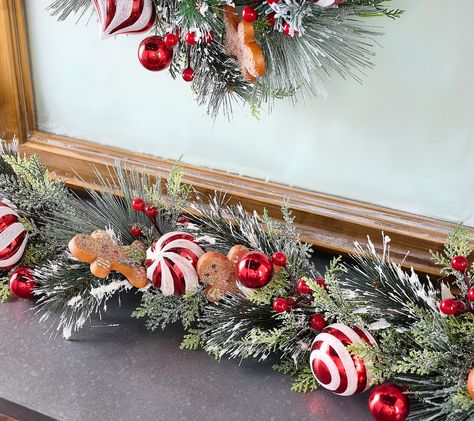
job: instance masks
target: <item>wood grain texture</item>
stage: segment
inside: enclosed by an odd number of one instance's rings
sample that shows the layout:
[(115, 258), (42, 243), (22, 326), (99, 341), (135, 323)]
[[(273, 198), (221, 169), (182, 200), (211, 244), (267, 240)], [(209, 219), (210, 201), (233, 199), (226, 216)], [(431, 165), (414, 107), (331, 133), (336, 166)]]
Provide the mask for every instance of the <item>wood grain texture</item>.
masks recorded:
[[(392, 238), (391, 251), (394, 259), (403, 263), (404, 267), (413, 266), (416, 270), (438, 276), (438, 270), (432, 266), (428, 250), (440, 250), (449, 232), (454, 228), (454, 224), (368, 204), (218, 171), (206, 168), (183, 164), (186, 174), (185, 182), (194, 186), (198, 191), (209, 194), (215, 191), (226, 193), (231, 203), (241, 202), (249, 210), (262, 211), (265, 207), (273, 217), (279, 217), (280, 205), (286, 197), (291, 197), (291, 207), (298, 227), (302, 233), (302, 238), (322, 250), (344, 254), (352, 251), (354, 241), (365, 243), (368, 235), (379, 247), (382, 242), (381, 231)], [(28, 47), (23, 2), (19, 0), (0, 0), (0, 119), (0, 135), (4, 133), (11, 138), (15, 132), (21, 141), (22, 150), (28, 154), (37, 154), (59, 177), (64, 177), (71, 186), (80, 187), (95, 182), (93, 165), (104, 175), (108, 175), (107, 166), (111, 166), (116, 159), (122, 160), (126, 165), (153, 176), (165, 178), (175, 162), (80, 140), (44, 133), (37, 130), (34, 118), (34, 103), (28, 54)]]

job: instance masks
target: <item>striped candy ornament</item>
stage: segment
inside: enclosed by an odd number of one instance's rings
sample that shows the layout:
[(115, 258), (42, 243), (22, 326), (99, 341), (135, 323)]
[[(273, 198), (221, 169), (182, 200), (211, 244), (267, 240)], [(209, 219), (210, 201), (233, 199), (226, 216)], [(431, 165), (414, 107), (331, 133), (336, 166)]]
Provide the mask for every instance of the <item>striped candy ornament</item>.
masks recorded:
[(120, 34), (129, 34), (146, 32), (152, 27), (156, 19), (156, 11), (152, 0), (94, 0), (93, 2), (98, 15), (99, 21), (101, 26), (100, 31), (103, 39)]
[(171, 232), (164, 235), (151, 246), (147, 251), (146, 268), (147, 266), (147, 276), (154, 286), (160, 289), (165, 296), (176, 294), (179, 295), (192, 291), (198, 284), (198, 276), (196, 270), (198, 259), (204, 254), (204, 250), (195, 243), (193, 236), (183, 232)]
[(310, 358), (311, 369), (318, 382), (325, 388), (341, 396), (350, 396), (364, 391), (369, 387), (371, 379), (367, 369), (370, 363), (359, 359), (350, 354), (346, 347), (352, 344), (362, 340), (372, 346), (377, 346), (376, 341), (368, 331), (356, 327), (352, 328), (340, 323), (328, 325), (320, 334), (318, 334), (313, 342)]
[(19, 217), (18, 213), (6, 204), (1, 202), (0, 203), (0, 270), (10, 269), (18, 263), (22, 257), (26, 248), (27, 242), (27, 234), (23, 224), (19, 221)]

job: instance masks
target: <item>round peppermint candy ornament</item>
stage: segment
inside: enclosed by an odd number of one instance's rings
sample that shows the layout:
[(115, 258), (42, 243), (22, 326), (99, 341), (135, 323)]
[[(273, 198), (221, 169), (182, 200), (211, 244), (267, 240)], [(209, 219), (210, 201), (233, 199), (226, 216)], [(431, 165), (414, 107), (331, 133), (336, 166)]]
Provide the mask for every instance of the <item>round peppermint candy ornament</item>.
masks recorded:
[(19, 221), (19, 217), (18, 213), (5, 203), (0, 202), (0, 270), (10, 269), (18, 263), (22, 257), (26, 248), (27, 242), (27, 234), (23, 224)]
[(196, 244), (192, 235), (182, 232), (171, 232), (164, 235), (151, 246), (147, 251), (146, 268), (147, 266), (147, 276), (154, 286), (160, 289), (164, 295), (180, 295), (192, 291), (198, 284), (198, 276), (196, 270), (197, 263), (200, 257), (204, 254), (204, 250), (200, 246)]
[(370, 363), (356, 358), (347, 350), (347, 346), (362, 340), (372, 346), (376, 346), (376, 342), (370, 333), (363, 329), (356, 327), (352, 328), (346, 325), (339, 323), (327, 326), (320, 334), (318, 334), (313, 342), (310, 358), (311, 369), (317, 380), (323, 387), (337, 394), (344, 396), (350, 396), (364, 391), (369, 387), (371, 379), (367, 369)]

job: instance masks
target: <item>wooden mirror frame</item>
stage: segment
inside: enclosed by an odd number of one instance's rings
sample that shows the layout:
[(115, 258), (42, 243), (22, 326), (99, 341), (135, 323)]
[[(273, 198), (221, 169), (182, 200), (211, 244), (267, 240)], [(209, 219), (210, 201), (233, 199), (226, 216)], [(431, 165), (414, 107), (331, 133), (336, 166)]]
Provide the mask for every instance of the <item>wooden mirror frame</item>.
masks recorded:
[[(214, 191), (226, 193), (233, 202), (242, 202), (247, 209), (261, 211), (265, 207), (272, 216), (278, 217), (281, 203), (284, 198), (289, 197), (296, 222), (304, 240), (325, 251), (345, 254), (353, 251), (353, 241), (364, 243), (369, 235), (377, 245), (381, 245), (381, 230), (391, 237), (391, 251), (393, 259), (402, 262), (404, 267), (412, 267), (419, 271), (439, 276), (439, 272), (431, 263), (428, 250), (440, 250), (449, 232), (454, 228), (454, 224), (373, 205), (237, 175), (187, 164), (183, 164), (186, 174), (185, 182), (193, 185), (198, 191), (209, 193)], [(22, 151), (28, 154), (37, 154), (55, 174), (66, 179), (69, 185), (80, 188), (75, 172), (87, 181), (94, 181), (93, 166), (105, 174), (106, 167), (112, 165), (115, 159), (120, 159), (143, 172), (165, 178), (175, 162), (81, 140), (47, 133), (38, 130), (35, 120), (35, 112), (24, 5), (22, 0), (0, 0), (0, 134), (10, 139), (15, 135), (19, 139)]]

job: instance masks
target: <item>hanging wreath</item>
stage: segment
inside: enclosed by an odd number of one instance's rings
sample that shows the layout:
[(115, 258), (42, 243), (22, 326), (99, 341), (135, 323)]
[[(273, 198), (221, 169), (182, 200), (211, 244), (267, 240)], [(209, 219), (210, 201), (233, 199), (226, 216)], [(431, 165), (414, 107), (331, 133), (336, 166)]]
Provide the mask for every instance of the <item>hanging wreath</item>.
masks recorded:
[(334, 74), (359, 79), (362, 69), (373, 67), (374, 37), (382, 34), (366, 23), (366, 18), (376, 16), (399, 17), (403, 11), (384, 7), (391, 0), (239, 0), (234, 3), (229, 0), (56, 0), (49, 8), (63, 20), (72, 12), (83, 13), (93, 5), (98, 17), (102, 39), (121, 34), (143, 33), (152, 30), (155, 34), (144, 39), (138, 49), (139, 62), (147, 69), (154, 72), (168, 69), (174, 78), (181, 74), (184, 81), (191, 83), (199, 104), (205, 106), (209, 114), (214, 117), (221, 111), (229, 116), (235, 101), (248, 103), (253, 114), (257, 115), (261, 106), (266, 103), (271, 107), (275, 99), (294, 96), (299, 92), (326, 96), (325, 81)]

